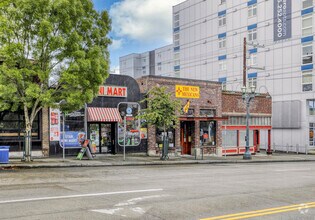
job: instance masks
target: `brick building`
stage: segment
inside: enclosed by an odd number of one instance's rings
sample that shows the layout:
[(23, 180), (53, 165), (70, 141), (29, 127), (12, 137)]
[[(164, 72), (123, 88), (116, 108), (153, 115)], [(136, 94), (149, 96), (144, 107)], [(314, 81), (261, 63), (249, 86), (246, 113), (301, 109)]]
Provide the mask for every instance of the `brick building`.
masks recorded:
[[(183, 107), (189, 99), (190, 103), (188, 113), (180, 113), (179, 118), (180, 122), (177, 128), (169, 130), (167, 135), (170, 139), (169, 152), (179, 151), (183, 154), (192, 154), (202, 146), (204, 154), (211, 154), (216, 153), (217, 155), (228, 154), (240, 154), (244, 153), (245, 148), (243, 135), (246, 128), (245, 121), (245, 104), (242, 99), (241, 93), (230, 93), (222, 90), (221, 83), (217, 82), (197, 80), (152, 76), (146, 76), (137, 80), (139, 84), (141, 93), (146, 93), (151, 88), (155, 86), (163, 86), (167, 87), (167, 91), (173, 94), (173, 98), (181, 101)], [(269, 137), (267, 145), (270, 144), (271, 99), (268, 99), (266, 94), (261, 94), (255, 98), (251, 104), (252, 118), (252, 125), (250, 128), (250, 144), (252, 153), (259, 150), (261, 130), (267, 131)], [(153, 126), (148, 126), (148, 155), (154, 155), (159, 154), (162, 144), (162, 130)]]

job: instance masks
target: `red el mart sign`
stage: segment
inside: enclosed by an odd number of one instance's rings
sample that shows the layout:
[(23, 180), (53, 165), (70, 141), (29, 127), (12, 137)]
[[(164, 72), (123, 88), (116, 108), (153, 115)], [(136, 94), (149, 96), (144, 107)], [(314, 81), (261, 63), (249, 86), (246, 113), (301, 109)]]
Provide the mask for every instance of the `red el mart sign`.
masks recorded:
[(127, 97), (127, 87), (111, 86), (100, 86), (99, 88), (99, 92), (98, 96), (102, 96), (119, 97)]

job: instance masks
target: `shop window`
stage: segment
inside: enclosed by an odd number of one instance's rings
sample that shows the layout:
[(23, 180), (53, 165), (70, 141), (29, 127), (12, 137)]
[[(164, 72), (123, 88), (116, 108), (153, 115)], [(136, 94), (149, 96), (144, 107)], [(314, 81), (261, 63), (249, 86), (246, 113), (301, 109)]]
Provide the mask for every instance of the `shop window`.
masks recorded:
[(200, 109), (200, 116), (215, 117), (216, 111), (215, 109)]
[[(246, 132), (245, 130), (241, 130), (239, 131), (240, 141), (240, 146), (244, 147), (245, 145), (246, 147), (246, 139), (245, 141)], [(253, 132), (251, 129), (249, 132), (249, 146), (253, 146)]]
[(167, 132), (164, 132), (164, 129), (160, 128), (157, 128), (156, 131), (156, 142), (160, 148), (162, 148), (163, 142), (163, 135), (167, 136), (169, 140), (169, 147), (174, 147), (175, 145), (175, 129), (173, 128), (167, 130)]
[(222, 133), (222, 146), (223, 148), (228, 147), (236, 147), (237, 145), (237, 131), (235, 130), (223, 130)]
[(248, 15), (249, 19), (251, 17), (253, 17), (257, 15), (257, 4), (252, 5), (248, 6)]
[(309, 115), (315, 115), (315, 100), (314, 99), (312, 100), (308, 100), (308, 111), (309, 109), (308, 113), (309, 111)]
[(209, 145), (213, 146), (216, 145), (216, 122), (214, 121), (201, 121), (200, 124), (200, 139), (201, 145)]
[(315, 123), (309, 123), (309, 146), (315, 146), (314, 141), (314, 133)]
[[(14, 112), (3, 111), (5, 112), (0, 112), (0, 138), (3, 139), (23, 139), (25, 134), (25, 124), (24, 117), (23, 113), (17, 113), (19, 112), (13, 113)], [(33, 122), (32, 129), (32, 139), (35, 140), (39, 140), (40, 138), (40, 124), (39, 122), (40, 114), (39, 112)]]

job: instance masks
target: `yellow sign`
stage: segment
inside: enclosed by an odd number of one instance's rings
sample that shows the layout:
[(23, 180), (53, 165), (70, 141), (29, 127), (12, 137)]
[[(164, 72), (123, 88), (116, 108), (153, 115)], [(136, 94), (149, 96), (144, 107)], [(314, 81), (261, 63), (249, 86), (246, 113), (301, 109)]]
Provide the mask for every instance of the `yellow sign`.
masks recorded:
[(179, 98), (196, 98), (196, 99), (200, 98), (200, 88), (197, 86), (190, 86), (176, 85), (176, 97)]

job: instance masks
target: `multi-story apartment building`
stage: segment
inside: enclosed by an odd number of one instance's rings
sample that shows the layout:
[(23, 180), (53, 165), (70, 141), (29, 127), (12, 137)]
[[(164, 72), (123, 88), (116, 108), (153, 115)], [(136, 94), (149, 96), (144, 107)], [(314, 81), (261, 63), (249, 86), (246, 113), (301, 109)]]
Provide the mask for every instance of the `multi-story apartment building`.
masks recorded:
[(314, 27), (313, 0), (188, 0), (173, 7), (173, 57), (168, 61), (173, 63), (172, 76), (177, 76), (182, 78), (203, 79), (222, 82), (223, 89), (235, 91), (240, 91), (243, 83), (243, 54), (244, 38), (247, 38), (247, 85), (255, 85), (257, 93), (270, 93), (273, 101), (273, 109), (272, 124), (273, 128), (272, 137), (273, 146), (280, 147), (293, 146), (300, 146), (300, 151), (304, 151), (306, 146), (310, 148), (315, 148), (314, 132), (315, 128), (315, 101), (313, 69)]
[(139, 78), (143, 76), (151, 75), (170, 76), (173, 74), (173, 68), (174, 64), (172, 59), (173, 59), (173, 44), (158, 48), (152, 51), (146, 52), (139, 54), (135, 53), (120, 57), (120, 74), (124, 75), (128, 75), (134, 78)]

